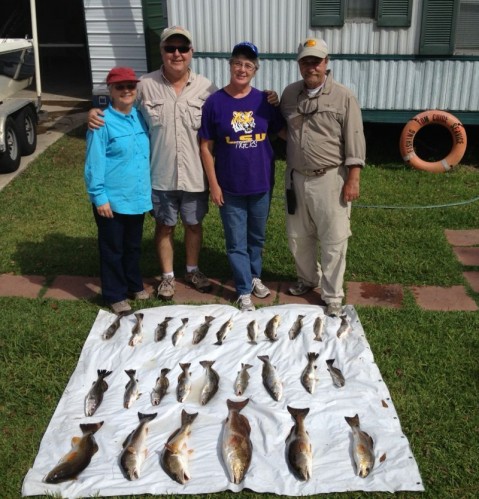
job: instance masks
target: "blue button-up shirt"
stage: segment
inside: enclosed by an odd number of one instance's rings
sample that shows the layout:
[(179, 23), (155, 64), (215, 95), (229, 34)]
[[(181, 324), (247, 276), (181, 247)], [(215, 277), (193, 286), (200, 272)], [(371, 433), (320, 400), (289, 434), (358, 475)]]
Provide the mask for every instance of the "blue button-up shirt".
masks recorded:
[(87, 143), (85, 167), (85, 181), (90, 200), (97, 207), (109, 202), (112, 211), (123, 214), (140, 214), (152, 209), (149, 159), (150, 155), (148, 129), (140, 113), (134, 108), (126, 115), (114, 110), (110, 105), (104, 112), (105, 126), (93, 131), (87, 131)]

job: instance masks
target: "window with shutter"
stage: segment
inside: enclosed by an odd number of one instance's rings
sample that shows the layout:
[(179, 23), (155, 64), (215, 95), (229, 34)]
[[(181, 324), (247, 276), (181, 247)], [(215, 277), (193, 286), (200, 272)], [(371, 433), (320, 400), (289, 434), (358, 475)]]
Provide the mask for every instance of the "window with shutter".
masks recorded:
[(311, 16), (311, 27), (332, 26), (343, 26), (344, 22), (344, 1), (340, 0), (310, 0)]
[(456, 27), (455, 54), (479, 54), (479, 0), (461, 0), (460, 5), (458, 19)]
[(407, 27), (411, 26), (412, 0), (377, 0), (376, 5), (376, 11), (377, 27)]
[(423, 4), (419, 53), (425, 55), (452, 55), (454, 51), (455, 29), (459, 6), (459, 2), (454, 0), (424, 0)]

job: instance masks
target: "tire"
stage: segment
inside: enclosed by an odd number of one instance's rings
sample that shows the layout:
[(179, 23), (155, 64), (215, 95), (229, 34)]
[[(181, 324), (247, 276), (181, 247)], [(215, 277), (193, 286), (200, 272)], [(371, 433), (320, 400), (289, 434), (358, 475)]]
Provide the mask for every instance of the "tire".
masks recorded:
[(21, 161), (21, 153), (18, 138), (18, 134), (15, 122), (10, 116), (5, 123), (5, 129), (6, 149), (4, 153), (0, 153), (0, 173), (10, 173), (17, 170)]
[(16, 117), (15, 122), (18, 134), (18, 140), (21, 153), (22, 156), (27, 156), (32, 154), (36, 150), (37, 138), (36, 121), (37, 123), (36, 115), (31, 107), (24, 107)]

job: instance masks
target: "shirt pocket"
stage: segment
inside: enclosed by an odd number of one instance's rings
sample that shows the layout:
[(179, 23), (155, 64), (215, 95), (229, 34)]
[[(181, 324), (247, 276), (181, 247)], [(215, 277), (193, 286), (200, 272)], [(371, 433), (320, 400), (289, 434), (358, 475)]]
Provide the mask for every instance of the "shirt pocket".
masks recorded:
[(149, 127), (164, 126), (166, 121), (165, 118), (165, 105), (166, 99), (158, 99), (160, 100), (148, 101), (144, 101), (144, 109), (146, 112), (146, 116)]
[(184, 124), (188, 127), (195, 130), (199, 130), (201, 124), (202, 108), (205, 100), (197, 99), (190, 99), (186, 101), (186, 107), (185, 112), (183, 116)]

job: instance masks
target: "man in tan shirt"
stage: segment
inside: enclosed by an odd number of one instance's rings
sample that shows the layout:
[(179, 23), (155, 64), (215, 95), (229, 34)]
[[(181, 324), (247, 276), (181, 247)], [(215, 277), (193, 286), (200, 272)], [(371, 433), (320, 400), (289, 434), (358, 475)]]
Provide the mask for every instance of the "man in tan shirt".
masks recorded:
[(286, 224), (289, 246), (295, 260), (298, 282), (289, 289), (292, 295), (301, 295), (313, 288), (320, 286), (322, 299), (327, 305), (327, 315), (337, 316), (342, 313), (343, 288), (348, 240), (350, 234), (350, 216), (351, 202), (359, 197), (359, 186), (360, 172), (365, 163), (365, 142), (360, 107), (355, 97), (350, 90), (334, 81), (328, 66), (328, 48), (323, 40), (308, 38), (300, 44), (297, 58), (302, 79), (286, 87), (281, 98), (281, 110), (287, 122), (287, 158), (286, 183), (289, 204), (286, 217)]

